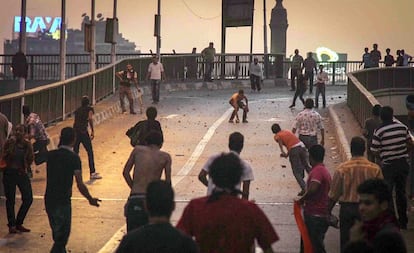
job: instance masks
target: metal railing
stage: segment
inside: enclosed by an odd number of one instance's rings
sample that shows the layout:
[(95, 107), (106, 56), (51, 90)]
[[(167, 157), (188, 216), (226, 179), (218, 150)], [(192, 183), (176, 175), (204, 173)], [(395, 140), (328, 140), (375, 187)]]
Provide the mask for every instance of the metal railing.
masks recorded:
[(360, 125), (364, 126), (365, 120), (371, 116), (372, 107), (376, 104), (380, 104), (374, 95), (380, 95), (385, 92), (390, 95), (395, 94), (412, 94), (414, 91), (414, 67), (391, 67), (389, 68), (374, 68), (348, 73), (347, 98), (347, 104), (355, 116)]
[[(290, 61), (281, 59), (279, 66), (276, 60), (281, 56), (269, 54), (265, 56), (262, 54), (216, 54), (214, 63), (213, 76), (216, 79), (249, 79), (249, 73), (248, 69), (253, 57), (258, 57), (260, 63), (264, 65), (265, 78), (289, 78)], [(202, 80), (204, 73), (204, 62), (200, 54), (162, 54), (162, 62), (164, 65), (167, 76), (170, 81), (197, 80)], [(59, 81), (60, 69), (59, 55), (27, 55), (27, 59), (29, 67), (27, 81), (42, 81), (46, 80), (55, 81)], [(328, 73), (329, 79), (332, 84), (340, 83), (345, 84), (347, 79), (346, 73), (355, 71), (360, 69), (360, 61), (347, 61), (345, 62), (320, 62), (326, 66), (325, 69)], [(76, 76), (89, 72), (90, 54), (68, 54), (66, 57), (66, 78), (70, 78)], [(13, 55), (0, 55), (0, 80), (12, 80), (14, 79), (11, 69), (11, 64)], [(96, 54), (96, 69), (109, 65), (111, 62), (111, 54)], [(117, 54), (117, 60), (142, 58), (145, 63), (151, 54)], [(134, 68), (141, 73), (145, 73), (147, 66), (146, 64), (139, 64)], [(145, 75), (140, 75), (139, 79), (145, 78)]]

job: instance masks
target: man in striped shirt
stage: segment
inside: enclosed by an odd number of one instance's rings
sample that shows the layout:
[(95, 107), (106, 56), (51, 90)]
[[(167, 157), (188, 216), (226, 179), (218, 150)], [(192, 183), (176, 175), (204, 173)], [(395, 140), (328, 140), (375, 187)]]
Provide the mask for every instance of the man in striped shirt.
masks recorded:
[(409, 170), (408, 157), (408, 146), (412, 146), (412, 141), (408, 131), (408, 128), (400, 122), (394, 121), (393, 116), (393, 110), (390, 106), (386, 106), (381, 109), (380, 117), (383, 123), (380, 127), (375, 130), (372, 141), (371, 151), (379, 153), (382, 165), (382, 170), (384, 178), (389, 185), (391, 190), (395, 187), (396, 199), (396, 209), (395, 214), (398, 215), (400, 227), (402, 230), (407, 228), (408, 219), (406, 211), (407, 211), (406, 183)]

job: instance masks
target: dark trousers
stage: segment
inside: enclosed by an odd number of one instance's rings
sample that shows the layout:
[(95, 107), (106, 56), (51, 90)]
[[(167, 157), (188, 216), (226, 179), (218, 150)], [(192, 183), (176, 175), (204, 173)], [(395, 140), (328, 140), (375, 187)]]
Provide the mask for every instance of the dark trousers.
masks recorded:
[(148, 216), (144, 206), (145, 199), (145, 195), (133, 195), (128, 198), (128, 199), (126, 204), (124, 208), (124, 214), (126, 218), (127, 228), (127, 232), (140, 227), (147, 224), (148, 222)]
[[(326, 253), (324, 242), (325, 235), (328, 229), (328, 225), (326, 217), (321, 217), (306, 215), (305, 213), (304, 217), (304, 221), (307, 228), (308, 232), (313, 248), (313, 252), (316, 253)], [(303, 242), (301, 239), (301, 251), (299, 252), (303, 253), (304, 251)]]
[[(242, 120), (245, 121), (247, 120), (247, 110), (246, 105), (242, 102), (238, 102), (238, 107), (242, 109), (243, 109), (243, 116)], [(236, 117), (237, 121), (239, 119), (238, 116), (238, 111), (233, 105), (232, 103), (232, 105), (235, 109), (234, 109), (232, 114), (230, 118), (230, 120), (232, 120)]]
[(382, 170), (385, 181), (387, 182), (389, 186), (391, 191), (395, 188), (396, 207), (396, 211), (394, 207), (394, 212), (397, 217), (398, 214), (398, 219), (401, 226), (406, 226), (408, 222), (407, 211), (406, 183), (409, 170), (409, 166), (407, 160), (403, 158), (404, 159), (399, 159), (383, 165)]
[(84, 130), (86, 131), (76, 131), (76, 138), (74, 146), (74, 152), (78, 154), (79, 154), (79, 147), (81, 142), (87, 152), (88, 157), (88, 161), (89, 165), (90, 173), (95, 173), (94, 155), (93, 153), (92, 144), (88, 131)]
[(127, 98), (129, 103), (130, 111), (130, 112), (134, 112), (133, 98), (131, 89), (129, 86), (121, 85), (120, 84), (119, 89), (120, 103), (122, 111), (123, 112), (127, 111), (126, 110), (125, 107), (125, 103), (124, 99), (126, 95)]
[(310, 135), (299, 135), (300, 142), (301, 141), (302, 141), (307, 149), (309, 150), (311, 147), (319, 143), (317, 141), (317, 136), (315, 135), (316, 136)]
[(158, 101), (159, 103), (160, 89), (160, 80), (151, 79), (151, 86), (152, 98), (153, 102), (157, 103)]
[(250, 75), (251, 88), (254, 92), (257, 89), (259, 92), (261, 89), (261, 80), (260, 76), (252, 75)]
[(325, 85), (318, 84), (316, 85), (315, 100), (315, 107), (318, 108), (319, 104), (319, 96), (322, 95), (323, 105), (324, 109), (326, 106), (326, 102), (325, 89)]
[[(26, 173), (21, 172), (14, 168), (6, 168), (3, 175), (3, 179), (4, 191), (6, 199), (6, 207), (8, 223), (8, 227), (13, 227), (17, 225), (22, 225), (30, 207), (33, 201), (33, 195), (30, 180)], [(22, 197), (22, 202), (16, 217), (15, 214), (15, 206), (16, 190), (16, 186), (18, 187)]]
[(303, 191), (306, 189), (306, 184), (304, 180), (304, 172), (309, 170), (307, 154), (307, 151), (305, 147), (297, 146), (298, 147), (294, 147), (289, 150), (289, 160), (291, 164), (293, 174), (297, 182)]
[(313, 70), (311, 71), (305, 71), (305, 76), (308, 78), (309, 82), (309, 93), (312, 93), (313, 91), (314, 78), (314, 74)]
[(305, 100), (304, 100), (303, 96), (306, 90), (306, 89), (298, 87), (297, 87), (295, 92), (293, 100), (292, 105), (295, 105), (296, 99), (299, 97), (303, 104), (303, 105), (305, 104)]
[(214, 62), (206, 62), (205, 64), (205, 68), (204, 81), (211, 81), (212, 79), (211, 75), (214, 67)]
[(291, 90), (295, 90), (296, 89), (295, 80), (296, 78), (297, 80), (298, 73), (297, 75), (298, 69), (291, 68)]
[(52, 230), (52, 235), (54, 243), (51, 249), (50, 253), (66, 253), (66, 246), (70, 234), (71, 226), (71, 203), (60, 205), (54, 205), (52, 206), (45, 203), (46, 210), (48, 217), (50, 226)]
[(339, 217), (340, 223), (340, 248), (342, 253), (343, 251), (345, 246), (350, 239), (350, 230), (351, 228), (354, 224), (356, 220), (360, 220), (360, 217), (358, 209), (359, 204), (357, 203), (345, 202), (341, 202), (340, 205)]
[(411, 150), (410, 157), (410, 164), (409, 181), (410, 190), (409, 194), (410, 198), (414, 198), (414, 150)]

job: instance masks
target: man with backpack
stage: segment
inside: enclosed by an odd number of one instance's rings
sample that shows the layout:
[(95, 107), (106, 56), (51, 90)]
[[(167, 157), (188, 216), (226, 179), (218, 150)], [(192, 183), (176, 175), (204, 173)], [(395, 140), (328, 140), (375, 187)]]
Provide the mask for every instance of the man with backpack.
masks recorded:
[(160, 123), (156, 119), (157, 113), (157, 109), (154, 107), (148, 107), (146, 111), (146, 113), (147, 119), (145, 120), (140, 121), (132, 127), (126, 132), (126, 135), (130, 138), (130, 142), (131, 146), (135, 147), (137, 145), (145, 145), (147, 144), (145, 140), (145, 139), (149, 132), (154, 130), (160, 132), (161, 134), (162, 142), (164, 141), (163, 136), (163, 134)]
[(137, 72), (133, 69), (132, 65), (128, 63), (126, 67), (127, 67), (127, 69), (122, 71), (117, 72), (116, 75), (120, 80), (119, 92), (121, 109), (122, 109), (122, 113), (126, 113), (124, 98), (126, 96), (129, 102), (130, 112), (130, 114), (136, 114), (135, 110), (134, 112), (133, 98), (131, 89), (131, 85), (134, 84), (138, 92), (138, 98), (140, 102), (141, 114), (142, 112), (143, 105), (142, 98), (142, 92), (138, 87), (138, 76)]

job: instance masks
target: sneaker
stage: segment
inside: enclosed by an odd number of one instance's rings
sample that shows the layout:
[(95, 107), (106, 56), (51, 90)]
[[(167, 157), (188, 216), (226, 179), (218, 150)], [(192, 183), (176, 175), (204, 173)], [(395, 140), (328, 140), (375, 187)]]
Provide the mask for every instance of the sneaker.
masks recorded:
[(95, 172), (96, 173), (92, 173), (91, 172), (90, 177), (91, 180), (98, 179), (102, 179), (102, 176), (100, 174)]
[(229, 120), (228, 122), (230, 123), (234, 123), (233, 120)]
[(133, 111), (131, 112), (129, 113), (133, 115), (134, 115), (138, 114), (137, 113)]
[(31, 230), (27, 228), (26, 228), (22, 225), (17, 225), (16, 227), (16, 231), (17, 230), (21, 232), (30, 232)]
[(244, 123), (248, 123), (248, 121), (246, 120), (241, 121)]
[(240, 122), (239, 119), (236, 119), (236, 123), (239, 123)]
[(122, 110), (122, 114), (126, 113), (126, 110)]
[(293, 104), (288, 107), (291, 108), (295, 107), (295, 105)]

